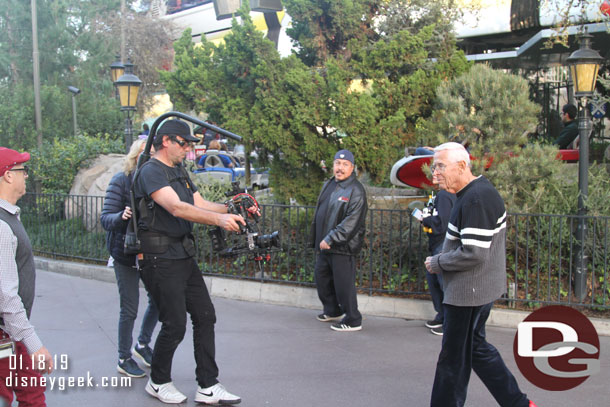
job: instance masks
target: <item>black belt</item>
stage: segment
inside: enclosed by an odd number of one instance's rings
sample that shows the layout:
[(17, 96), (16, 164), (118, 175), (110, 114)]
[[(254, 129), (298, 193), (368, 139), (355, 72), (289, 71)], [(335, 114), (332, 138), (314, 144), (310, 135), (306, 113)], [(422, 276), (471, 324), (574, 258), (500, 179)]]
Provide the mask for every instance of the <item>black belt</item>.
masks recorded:
[(141, 241), (145, 240), (153, 244), (158, 244), (165, 245), (182, 242), (184, 236), (178, 237), (173, 237), (158, 233), (146, 231), (147, 232), (140, 232), (139, 236)]
[(191, 233), (180, 237), (173, 237), (154, 232), (147, 231), (140, 233), (140, 238), (142, 253), (147, 254), (158, 254), (165, 253), (168, 249), (170, 244), (181, 243), (185, 249), (185, 250), (190, 256), (194, 256), (195, 252), (193, 239)]

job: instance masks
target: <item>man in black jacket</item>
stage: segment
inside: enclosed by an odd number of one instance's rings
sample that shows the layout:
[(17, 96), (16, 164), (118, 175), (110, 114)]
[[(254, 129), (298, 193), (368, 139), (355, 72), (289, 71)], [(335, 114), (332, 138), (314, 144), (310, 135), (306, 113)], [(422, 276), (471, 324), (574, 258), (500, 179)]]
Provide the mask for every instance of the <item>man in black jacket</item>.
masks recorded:
[[(430, 215), (421, 220), (422, 224), (429, 235), (429, 250), (432, 256), (439, 254), (442, 250), (443, 244), (447, 230), (450, 214), (456, 199), (455, 194), (440, 189), (434, 198)], [(425, 322), (425, 326), (429, 328), (433, 334), (443, 336), (443, 323), (444, 319), (443, 302), (443, 282), (441, 274), (433, 274), (426, 271), (426, 276), (434, 308), (437, 313), (434, 319)], [(438, 182), (437, 178), (433, 177), (433, 183), (438, 187)]]
[(356, 331), (362, 329), (362, 316), (358, 310), (355, 283), (356, 270), (355, 265), (355, 257), (362, 247), (365, 230), (365, 217), (368, 210), (365, 190), (354, 174), (354, 156), (349, 150), (341, 150), (335, 154), (333, 166), (334, 177), (325, 183), (319, 196), (312, 226), (312, 236), (317, 255), (315, 267), (315, 277), (318, 294), (323, 306), (323, 313), (317, 316), (318, 321), (327, 322), (341, 321), (331, 325), (331, 329), (338, 331)]

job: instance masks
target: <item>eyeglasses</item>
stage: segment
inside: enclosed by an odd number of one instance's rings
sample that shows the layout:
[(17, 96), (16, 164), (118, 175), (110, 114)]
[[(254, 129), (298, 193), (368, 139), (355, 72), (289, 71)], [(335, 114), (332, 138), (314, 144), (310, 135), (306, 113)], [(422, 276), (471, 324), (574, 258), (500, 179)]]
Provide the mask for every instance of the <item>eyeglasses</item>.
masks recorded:
[(27, 166), (22, 167), (24, 168), (13, 168), (8, 171), (24, 171), (24, 173), (27, 177), (29, 174), (29, 167)]
[(175, 137), (171, 137), (171, 140), (183, 148), (186, 146), (191, 147), (192, 143), (188, 141), (184, 140), (179, 140)]
[(430, 170), (433, 175), (438, 169), (438, 172), (442, 173), (446, 170), (447, 166), (446, 164), (440, 163), (434, 163), (430, 166)]

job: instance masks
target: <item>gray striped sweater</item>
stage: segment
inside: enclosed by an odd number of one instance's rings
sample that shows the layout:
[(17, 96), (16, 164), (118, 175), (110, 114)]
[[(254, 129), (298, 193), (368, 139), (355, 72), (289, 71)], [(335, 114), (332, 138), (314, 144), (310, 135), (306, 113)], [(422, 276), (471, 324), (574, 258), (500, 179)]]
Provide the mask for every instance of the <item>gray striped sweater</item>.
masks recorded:
[(506, 228), (506, 213), (503, 200), (491, 183), (484, 176), (479, 176), (456, 194), (457, 200), (452, 210), (442, 252), (432, 258), (431, 267), (433, 272), (442, 272), (444, 287), (444, 303), (457, 306), (480, 306), (494, 301), (506, 292), (507, 281), (506, 276), (506, 254), (505, 250)]

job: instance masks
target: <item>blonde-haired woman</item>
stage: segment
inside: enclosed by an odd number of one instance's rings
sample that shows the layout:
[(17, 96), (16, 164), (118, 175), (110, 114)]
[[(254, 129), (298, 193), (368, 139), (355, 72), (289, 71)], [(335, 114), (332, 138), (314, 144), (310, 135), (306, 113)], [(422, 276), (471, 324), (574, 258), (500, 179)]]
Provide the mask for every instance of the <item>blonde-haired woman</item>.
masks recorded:
[(118, 327), (118, 348), (119, 358), (117, 370), (121, 373), (131, 377), (144, 377), (146, 374), (132, 358), (132, 354), (141, 361), (145, 366), (149, 367), (152, 359), (152, 349), (148, 346), (158, 319), (158, 311), (149, 294), (147, 310), (145, 312), (139, 334), (138, 341), (132, 349), (132, 336), (134, 324), (138, 312), (140, 274), (136, 264), (136, 255), (125, 255), (123, 249), (126, 229), (132, 215), (129, 191), (130, 191), (138, 158), (144, 149), (146, 143), (146, 139), (138, 139), (132, 145), (124, 163), (124, 170), (114, 175), (110, 182), (106, 192), (101, 218), (102, 225), (107, 232), (106, 241), (108, 250), (112, 258), (120, 297), (120, 311)]

